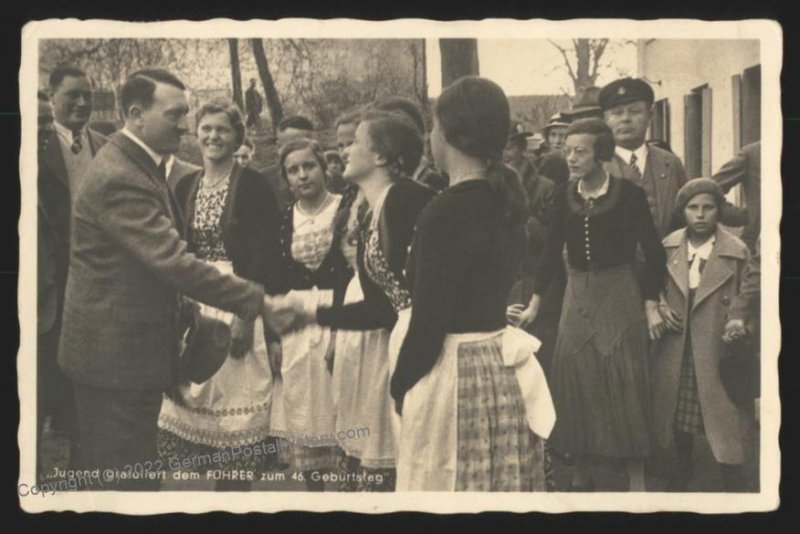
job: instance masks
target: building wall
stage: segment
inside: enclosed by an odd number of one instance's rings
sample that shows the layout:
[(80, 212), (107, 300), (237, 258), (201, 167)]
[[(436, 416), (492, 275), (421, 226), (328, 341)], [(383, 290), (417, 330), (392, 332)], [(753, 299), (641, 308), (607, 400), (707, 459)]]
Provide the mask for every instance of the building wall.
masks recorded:
[(711, 167), (714, 172), (734, 155), (734, 122), (732, 76), (760, 63), (759, 41), (755, 40), (677, 40), (651, 39), (638, 42), (638, 75), (654, 82), (653, 87), (657, 100), (668, 98), (670, 106), (670, 144), (675, 153), (684, 161), (684, 97), (694, 89), (707, 83), (711, 89), (712, 118), (711, 135)]

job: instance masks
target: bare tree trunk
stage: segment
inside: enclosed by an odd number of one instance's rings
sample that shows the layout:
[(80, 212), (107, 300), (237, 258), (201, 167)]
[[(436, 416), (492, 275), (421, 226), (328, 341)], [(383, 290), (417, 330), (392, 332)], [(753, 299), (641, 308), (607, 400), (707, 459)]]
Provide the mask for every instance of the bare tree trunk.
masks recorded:
[(270, 115), (273, 130), (274, 132), (283, 115), (282, 105), (272, 76), (270, 72), (268, 61), (265, 53), (262, 40), (259, 38), (252, 38), (251, 43), (253, 52), (260, 78), (264, 87), (267, 105)]
[(446, 87), (461, 77), (467, 75), (477, 75), (479, 71), (477, 48), (477, 39), (439, 39), (441, 54), (442, 78), (442, 88)]
[(422, 82), (423, 92), (421, 101), (425, 109), (427, 110), (429, 106), (427, 62), (426, 41), (427, 40), (423, 39), (421, 45), (421, 55), (422, 77)]
[(233, 100), (242, 111), (245, 110), (243, 101), (241, 75), (238, 47), (238, 39), (232, 38), (228, 40), (230, 55), (230, 59), (232, 80)]

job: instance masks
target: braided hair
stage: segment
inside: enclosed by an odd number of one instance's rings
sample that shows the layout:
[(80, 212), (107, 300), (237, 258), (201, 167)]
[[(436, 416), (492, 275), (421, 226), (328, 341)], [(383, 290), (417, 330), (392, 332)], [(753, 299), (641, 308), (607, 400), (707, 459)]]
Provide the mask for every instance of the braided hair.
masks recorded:
[(487, 180), (502, 206), (503, 216), (509, 225), (521, 224), (526, 220), (525, 195), (521, 182), (515, 171), (502, 163), (502, 151), (506, 145), (510, 122), (510, 114), (508, 101), (504, 92), (497, 84), (485, 78), (474, 76), (466, 76), (459, 79), (444, 90), (437, 101), (435, 111), (436, 116), (448, 143), (465, 154), (485, 162)]

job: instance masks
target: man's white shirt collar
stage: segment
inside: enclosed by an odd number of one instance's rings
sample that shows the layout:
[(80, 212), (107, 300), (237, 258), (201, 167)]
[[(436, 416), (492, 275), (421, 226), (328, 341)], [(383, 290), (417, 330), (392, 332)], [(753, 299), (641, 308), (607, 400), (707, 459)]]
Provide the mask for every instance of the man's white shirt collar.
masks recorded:
[(647, 143), (643, 143), (640, 147), (633, 151), (617, 145), (615, 149), (616, 154), (628, 165), (630, 164), (631, 156), (632, 154), (636, 154), (636, 164), (639, 169), (641, 174), (644, 175), (648, 152)]
[(161, 155), (155, 152), (127, 128), (123, 128), (120, 132), (127, 136), (145, 151), (151, 158), (154, 162), (157, 168), (159, 166), (164, 156)]
[[(70, 145), (74, 142), (73, 135), (73, 131), (54, 120), (53, 123), (56, 133)], [(79, 135), (82, 141), (86, 140), (85, 126), (79, 129)]]

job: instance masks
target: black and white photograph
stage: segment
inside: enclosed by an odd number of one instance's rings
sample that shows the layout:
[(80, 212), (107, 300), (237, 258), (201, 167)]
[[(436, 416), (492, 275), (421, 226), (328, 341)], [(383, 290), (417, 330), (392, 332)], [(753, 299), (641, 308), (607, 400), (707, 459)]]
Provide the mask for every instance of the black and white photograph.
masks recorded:
[(477, 22), (319, 20), (219, 21), (200, 22), (34, 21), (23, 27), (20, 90), (22, 122), (19, 312), (20, 455), (19, 502), (24, 511), (71, 510), (144, 514), (183, 511), (552, 511), (768, 511), (778, 507), (780, 407), (777, 366), (781, 340), (778, 306), (780, 196), (782, 28), (775, 21), (488, 20)]

